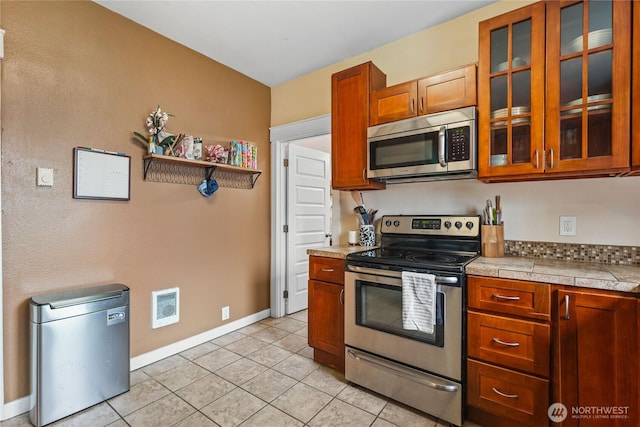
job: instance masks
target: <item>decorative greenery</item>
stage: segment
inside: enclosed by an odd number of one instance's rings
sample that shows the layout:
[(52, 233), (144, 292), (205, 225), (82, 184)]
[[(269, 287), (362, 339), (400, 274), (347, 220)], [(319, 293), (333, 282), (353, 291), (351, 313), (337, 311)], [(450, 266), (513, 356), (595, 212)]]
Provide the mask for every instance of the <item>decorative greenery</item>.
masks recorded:
[(149, 137), (146, 137), (139, 132), (133, 131), (134, 135), (147, 144), (149, 143), (150, 137), (155, 137), (155, 144), (165, 147), (171, 147), (174, 145), (175, 135), (169, 135), (164, 131), (169, 117), (175, 117), (167, 112), (162, 112), (159, 105), (158, 105), (155, 111), (150, 113), (146, 120), (146, 125), (148, 129)]

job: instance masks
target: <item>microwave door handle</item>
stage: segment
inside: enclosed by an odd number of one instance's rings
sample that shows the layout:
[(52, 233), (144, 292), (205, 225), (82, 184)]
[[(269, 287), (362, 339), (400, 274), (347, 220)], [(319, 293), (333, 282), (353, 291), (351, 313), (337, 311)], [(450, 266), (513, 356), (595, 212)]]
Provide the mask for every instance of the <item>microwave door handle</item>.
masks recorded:
[(447, 165), (445, 158), (445, 146), (446, 126), (445, 128), (444, 126), (440, 128), (438, 135), (438, 158), (439, 162), (442, 167), (446, 167)]

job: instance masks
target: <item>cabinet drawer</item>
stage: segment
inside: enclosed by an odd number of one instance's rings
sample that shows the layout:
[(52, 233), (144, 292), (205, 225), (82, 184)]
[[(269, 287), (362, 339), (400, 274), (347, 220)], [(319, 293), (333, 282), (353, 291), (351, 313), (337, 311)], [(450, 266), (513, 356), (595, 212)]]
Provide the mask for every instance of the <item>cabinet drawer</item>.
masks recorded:
[(468, 392), (467, 399), (469, 405), (502, 418), (512, 420), (511, 425), (539, 427), (549, 423), (547, 412), (549, 401), (549, 382), (539, 378), (468, 359)]
[(471, 308), (524, 317), (546, 321), (550, 321), (550, 285), (516, 280), (468, 276), (468, 306)]
[(468, 311), (468, 356), (511, 368), (546, 377), (550, 376), (550, 326), (545, 324), (496, 316)]
[(343, 259), (312, 256), (309, 259), (309, 278), (312, 279), (334, 283), (340, 284), (344, 284), (344, 273), (345, 263)]

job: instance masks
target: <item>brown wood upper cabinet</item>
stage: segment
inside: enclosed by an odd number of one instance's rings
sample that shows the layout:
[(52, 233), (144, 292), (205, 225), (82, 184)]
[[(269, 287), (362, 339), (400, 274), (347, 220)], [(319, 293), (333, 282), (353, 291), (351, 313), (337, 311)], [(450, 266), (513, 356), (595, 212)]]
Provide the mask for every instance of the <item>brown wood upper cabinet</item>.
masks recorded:
[(381, 88), (386, 87), (386, 75), (371, 62), (367, 62), (332, 75), (331, 86), (332, 166), (332, 185), (334, 189), (345, 190), (353, 190), (380, 189), (385, 188), (385, 184), (367, 178), (367, 129), (369, 125), (369, 100), (371, 91)]
[(630, 170), (631, 1), (550, 1), (536, 3), (479, 23), (479, 68), (478, 72), (479, 106), (478, 169), (479, 179), (489, 181), (590, 176), (599, 176), (624, 172)]
[(476, 88), (476, 64), (471, 64), (466, 66), (445, 72), (373, 91), (371, 95), (370, 108), (370, 125), (375, 125), (422, 115), (459, 108), (476, 105), (477, 101)]

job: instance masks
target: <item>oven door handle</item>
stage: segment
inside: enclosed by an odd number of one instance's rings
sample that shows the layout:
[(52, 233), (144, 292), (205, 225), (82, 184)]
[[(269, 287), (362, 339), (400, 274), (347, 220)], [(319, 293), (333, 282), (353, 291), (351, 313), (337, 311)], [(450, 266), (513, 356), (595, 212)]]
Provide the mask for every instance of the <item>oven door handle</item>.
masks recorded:
[(458, 386), (454, 385), (437, 383), (428, 379), (427, 375), (412, 369), (410, 373), (408, 368), (394, 367), (381, 363), (381, 361), (374, 360), (361, 353), (348, 349), (347, 352), (350, 357), (362, 362), (367, 363), (390, 373), (418, 383), (422, 384), (439, 391), (450, 392), (458, 392)]
[(457, 277), (445, 276), (436, 276), (435, 279), (436, 283), (441, 284), (456, 284), (458, 283), (458, 279)]
[[(400, 271), (384, 270), (370, 268), (358, 266), (348, 265), (348, 271), (354, 272), (374, 275), (392, 277), (397, 278), (401, 278), (402, 274)], [(437, 284), (454, 285), (458, 283), (459, 279), (453, 276), (436, 276), (435, 280)]]

